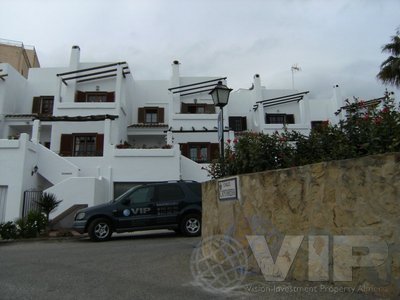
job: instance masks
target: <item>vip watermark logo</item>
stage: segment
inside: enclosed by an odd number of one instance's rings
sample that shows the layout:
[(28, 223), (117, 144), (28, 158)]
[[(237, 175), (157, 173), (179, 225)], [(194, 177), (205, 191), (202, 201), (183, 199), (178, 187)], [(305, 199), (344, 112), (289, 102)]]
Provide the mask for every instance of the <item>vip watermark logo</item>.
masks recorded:
[[(280, 248), (275, 246), (279, 244), (276, 240), (274, 245), (269, 245), (264, 235), (248, 235), (246, 237), (249, 247), (266, 282), (281, 282), (286, 281), (290, 270), (304, 240), (307, 240), (308, 256), (308, 282), (349, 282), (353, 280), (353, 268), (377, 268), (387, 263), (389, 255), (388, 246), (386, 242), (378, 236), (364, 235), (345, 236), (311, 235), (307, 237), (303, 235), (287, 235), (282, 237)], [(191, 258), (191, 270), (197, 284), (208, 290), (220, 292), (228, 292), (242, 288), (242, 284), (246, 277), (248, 266), (248, 256), (243, 246), (236, 240), (228, 236), (216, 235), (202, 241), (193, 252)], [(374, 276), (370, 278), (371, 282), (376, 284), (383, 283), (376, 275), (380, 272), (376, 272)], [(320, 285), (319, 291), (324, 293), (324, 285)], [(277, 254), (273, 256), (271, 250), (275, 248)], [(386, 274), (388, 279), (390, 274)]]
[(247, 254), (239, 242), (229, 236), (221, 235), (217, 235), (205, 239), (197, 245), (191, 256), (190, 265), (192, 274), (196, 284), (207, 290), (214, 292), (223, 292), (221, 293), (231, 292), (240, 287), (246, 275), (248, 266)]

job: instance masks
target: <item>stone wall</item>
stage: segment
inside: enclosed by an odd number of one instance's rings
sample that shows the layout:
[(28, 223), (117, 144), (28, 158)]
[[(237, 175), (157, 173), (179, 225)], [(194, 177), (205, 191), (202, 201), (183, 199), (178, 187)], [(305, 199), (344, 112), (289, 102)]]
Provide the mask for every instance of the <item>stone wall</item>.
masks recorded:
[[(316, 265), (315, 270), (308, 270), (315, 267), (308, 259), (309, 251), (318, 252), (318, 243), (328, 243), (329, 252), (324, 254), (329, 256), (328, 282), (338, 285), (386, 287), (380, 290), (383, 294), (398, 295), (400, 282), (400, 152), (348, 160), (327, 162), (287, 169), (269, 171), (238, 176), (239, 200), (219, 201), (217, 180), (203, 184), (203, 226), (202, 237), (206, 238), (215, 235), (228, 235), (241, 243), (248, 253), (250, 270), (260, 272), (246, 236), (253, 235), (261, 235), (265, 237), (274, 260), (278, 254), (284, 237), (288, 235), (303, 235), (304, 239), (295, 258), (287, 262), (291, 267), (285, 280), (309, 281), (309, 271), (314, 274), (323, 273)], [(333, 264), (338, 263), (334, 256), (341, 253), (340, 246), (333, 252), (334, 236), (375, 236), (387, 243), (389, 254), (382, 266), (371, 268), (353, 268), (353, 280), (349, 282), (333, 282)], [(354, 248), (353, 253), (356, 259), (369, 252), (364, 249)], [(312, 240), (312, 235), (326, 236), (325, 238)], [(310, 247), (316, 249), (308, 249), (309, 241), (313, 241)]]

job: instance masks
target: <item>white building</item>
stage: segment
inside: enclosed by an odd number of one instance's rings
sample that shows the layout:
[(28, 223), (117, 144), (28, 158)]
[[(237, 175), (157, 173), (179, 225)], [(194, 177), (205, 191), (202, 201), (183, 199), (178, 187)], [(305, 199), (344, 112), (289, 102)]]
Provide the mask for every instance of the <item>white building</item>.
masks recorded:
[[(209, 94), (210, 90), (221, 80), (225, 85), (227, 77), (186, 77), (180, 75), (180, 65), (178, 61), (172, 62), (172, 72), (170, 80), (135, 80), (127, 62), (105, 63), (80, 63), (80, 48), (73, 45), (69, 66), (64, 68), (31, 68), (27, 80), (7, 63), (0, 63), (0, 222), (12, 220), (24, 214), (37, 191), (51, 192), (63, 201), (51, 218), (78, 204), (92, 205), (106, 202), (131, 186), (139, 183), (174, 180), (193, 180), (201, 182), (209, 179), (203, 166), (219, 155), (217, 127), (218, 113)], [(225, 140), (233, 139), (235, 132), (251, 131), (268, 133), (283, 129), (283, 122), (290, 129), (296, 129), (306, 134), (310, 131), (312, 121), (337, 120), (333, 112), (343, 105), (339, 90), (335, 87), (336, 94), (332, 99), (315, 103), (307, 98), (308, 91), (301, 92), (294, 90), (271, 90), (261, 86), (261, 77), (255, 74), (252, 88), (239, 90), (231, 93), (224, 120)], [(322, 106), (317, 115), (314, 105)]]

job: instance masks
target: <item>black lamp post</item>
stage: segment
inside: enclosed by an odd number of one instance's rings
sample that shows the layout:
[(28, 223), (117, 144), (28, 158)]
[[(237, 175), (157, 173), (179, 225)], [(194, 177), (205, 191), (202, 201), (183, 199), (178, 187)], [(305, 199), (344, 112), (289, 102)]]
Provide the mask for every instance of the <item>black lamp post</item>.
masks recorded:
[(219, 127), (221, 131), (220, 150), (221, 163), (222, 171), (222, 175), (225, 175), (224, 156), (224, 128), (223, 111), (223, 107), (227, 104), (229, 99), (229, 95), (232, 90), (225, 85), (224, 86), (220, 80), (218, 83), (209, 94), (211, 94), (213, 101), (215, 106), (219, 107), (221, 110), (221, 115)]

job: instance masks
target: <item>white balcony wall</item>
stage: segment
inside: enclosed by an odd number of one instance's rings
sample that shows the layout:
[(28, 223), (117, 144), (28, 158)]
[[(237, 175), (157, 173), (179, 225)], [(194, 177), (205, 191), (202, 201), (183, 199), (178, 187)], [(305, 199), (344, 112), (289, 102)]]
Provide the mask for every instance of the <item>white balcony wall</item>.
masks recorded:
[(4, 77), (4, 81), (0, 79), (0, 122), (3, 114), (12, 114), (18, 112), (23, 106), (24, 94), (27, 84), (26, 79), (11, 66), (5, 63), (0, 63), (0, 67), (3, 71), (0, 74), (8, 74), (8, 76)]
[(208, 176), (208, 172), (204, 169), (209, 165), (207, 164), (198, 164), (195, 162), (184, 156), (181, 156), (181, 168), (182, 180), (193, 180), (199, 182), (204, 182), (210, 180), (211, 178), (212, 177)]
[[(276, 131), (280, 133), (284, 132), (284, 128), (283, 125), (279, 124), (265, 124), (261, 127), (262, 133), (267, 134), (272, 134)], [(286, 129), (290, 131), (297, 131), (302, 134), (304, 135), (308, 135), (310, 131), (310, 126), (306, 126), (302, 124), (286, 124)]]
[(13, 221), (21, 214), (23, 197), (24, 191), (37, 188), (41, 183), (39, 178), (36, 174), (32, 174), (32, 171), (37, 162), (37, 156), (34, 145), (28, 141), (28, 134), (21, 134), (20, 140), (10, 140), (0, 139), (0, 164), (1, 168), (0, 177), (0, 186), (7, 188), (7, 196), (5, 206), (5, 212), (3, 212), (6, 221)]
[(40, 144), (35, 144), (34, 147), (37, 153), (38, 157), (37, 165), (41, 167), (38, 170), (39, 174), (45, 178), (54, 185), (70, 177), (77, 177), (79, 174), (79, 168), (66, 159), (58, 155), (52, 151)]

